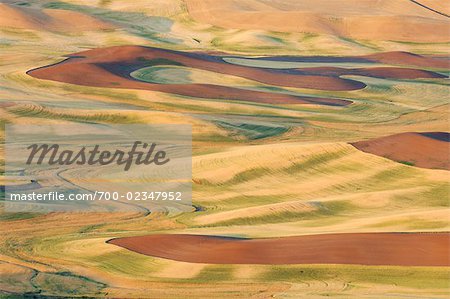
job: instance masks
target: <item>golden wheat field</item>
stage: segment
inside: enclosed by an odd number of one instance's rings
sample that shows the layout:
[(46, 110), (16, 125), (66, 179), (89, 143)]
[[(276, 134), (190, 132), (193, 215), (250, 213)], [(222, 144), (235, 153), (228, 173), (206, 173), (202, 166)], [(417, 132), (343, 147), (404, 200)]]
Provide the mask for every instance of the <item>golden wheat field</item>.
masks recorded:
[[(448, 298), (450, 294), (450, 146), (450, 81), (450, 4), (437, 0), (318, 0), (66, 0), (0, 1), (0, 74), (1, 164), (8, 165), (5, 155), (6, 126), (17, 125), (190, 125), (192, 129), (192, 204), (185, 212), (170, 208), (116, 212), (98, 211), (42, 213), (38, 211), (11, 212), (6, 209), (5, 189), (24, 182), (2, 169), (0, 211), (0, 298), (300, 298)], [(81, 188), (93, 190), (100, 182), (64, 179)], [(147, 177), (138, 169), (132, 173), (145, 183)], [(83, 169), (74, 169), (74, 178), (82, 175)], [(98, 176), (108, 174), (99, 167)]]

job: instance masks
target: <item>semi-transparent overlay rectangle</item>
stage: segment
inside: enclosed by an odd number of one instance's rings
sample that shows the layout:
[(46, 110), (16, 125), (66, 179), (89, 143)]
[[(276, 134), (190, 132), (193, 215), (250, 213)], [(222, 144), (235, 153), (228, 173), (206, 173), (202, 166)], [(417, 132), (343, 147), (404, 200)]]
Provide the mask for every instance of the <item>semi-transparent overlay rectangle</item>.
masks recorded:
[(60, 211), (101, 212), (127, 212), (134, 211), (149, 212), (158, 211), (165, 212), (190, 211), (192, 207), (192, 131), (190, 125), (167, 124), (161, 125), (113, 125), (83, 123), (79, 124), (29, 125), (6, 124), (5, 153), (5, 212), (56, 212)]

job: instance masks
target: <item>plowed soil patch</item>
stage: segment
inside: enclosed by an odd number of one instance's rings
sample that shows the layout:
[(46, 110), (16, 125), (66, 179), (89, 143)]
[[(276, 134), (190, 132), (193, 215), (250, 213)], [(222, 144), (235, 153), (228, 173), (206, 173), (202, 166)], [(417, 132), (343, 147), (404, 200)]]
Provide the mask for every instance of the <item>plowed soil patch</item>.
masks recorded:
[(199, 235), (181, 235), (169, 234), (128, 237), (109, 240), (108, 243), (113, 244), (146, 255), (187, 262), (219, 264), (347, 264), (380, 265), (429, 266), (449, 266), (450, 233), (356, 233), (354, 234), (337, 234), (300, 236), (264, 239), (244, 239)]

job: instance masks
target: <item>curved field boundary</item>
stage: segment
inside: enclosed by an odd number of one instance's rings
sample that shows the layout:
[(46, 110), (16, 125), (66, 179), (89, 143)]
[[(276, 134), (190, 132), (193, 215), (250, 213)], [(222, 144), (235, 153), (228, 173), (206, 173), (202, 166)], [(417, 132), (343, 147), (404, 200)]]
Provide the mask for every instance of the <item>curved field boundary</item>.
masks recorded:
[(299, 68), (299, 70), (306, 74), (310, 74), (313, 73), (317, 75), (332, 76), (354, 75), (359, 76), (364, 76), (376, 78), (389, 79), (408, 79), (431, 78), (447, 78), (443, 75), (435, 72), (425, 70), (413, 69), (409, 68), (389, 67), (356, 68), (323, 67), (313, 67), (309, 68)]
[(364, 152), (373, 154), (412, 166), (435, 169), (450, 170), (450, 133), (446, 132), (428, 132), (418, 133), (410, 132), (386, 136), (369, 140), (351, 143), (354, 147)]
[(330, 90), (353, 90), (365, 87), (364, 83), (348, 79), (342, 79), (337, 77), (291, 74), (269, 70), (234, 65), (224, 62), (220, 57), (205, 54), (184, 52), (137, 46), (120, 46), (90, 50), (74, 54), (60, 63), (34, 69), (27, 72), (31, 76), (38, 78), (81, 85), (102, 87), (144, 89), (195, 97), (245, 101), (275, 104), (303, 104), (307, 103), (337, 106), (349, 105), (351, 101), (339, 99), (301, 96), (295, 96), (284, 94), (248, 90), (211, 84), (157, 84), (140, 81), (130, 76), (131, 72), (148, 66), (165, 65), (177, 65), (237, 76), (263, 83), (281, 86)]
[[(229, 100), (238, 100), (252, 102), (274, 104), (315, 104), (335, 106), (343, 106), (351, 104), (349, 100), (308, 96), (300, 96), (251, 90), (212, 84), (163, 84), (151, 83), (137, 80), (130, 75), (133, 71), (146, 67), (161, 65), (174, 65), (200, 69), (217, 73), (237, 76), (265, 84), (287, 87), (304, 88), (333, 91), (345, 91), (356, 90), (366, 87), (364, 83), (355, 80), (339, 77), (350, 72), (343, 70), (325, 71), (321, 69), (290, 70), (262, 68), (230, 64), (224, 61), (222, 56), (217, 56), (204, 53), (192, 52), (186, 52), (139, 46), (119, 46), (107, 48), (101, 48), (73, 54), (59, 63), (34, 69), (26, 72), (30, 75), (37, 78), (88, 86), (139, 89), (158, 91), (192, 97)], [(352, 71), (370, 76), (408, 79), (413, 78), (434, 78), (440, 77), (437, 73), (411, 69), (377, 68), (379, 69)], [(429, 59), (410, 53), (398, 55), (388, 55), (389, 59), (407, 56), (419, 61), (423, 64), (429, 63)], [(375, 57), (370, 57), (372, 61), (384, 60), (385, 55), (380, 54)]]
[(403, 51), (391, 51), (389, 52), (383, 52), (360, 56), (274, 56), (252, 57), (223, 56), (229, 63), (233, 63), (233, 59), (243, 59), (256, 62), (261, 61), (280, 62), (287, 63), (291, 62), (296, 63), (313, 63), (317, 64), (321, 63), (329, 65), (332, 64), (362, 64), (367, 65), (371, 63), (378, 64), (399, 65), (408, 66), (449, 69), (450, 65), (450, 62), (448, 58), (444, 59), (439, 59), (439, 57), (429, 55), (425, 56)]
[(450, 266), (449, 256), (450, 238), (450, 233), (357, 233), (353, 234), (344, 234), (312, 235), (263, 239), (244, 239), (214, 236), (181, 234), (152, 235), (112, 239), (106, 242), (140, 253), (151, 256), (186, 262), (217, 264), (347, 264), (380, 265), (423, 266)]

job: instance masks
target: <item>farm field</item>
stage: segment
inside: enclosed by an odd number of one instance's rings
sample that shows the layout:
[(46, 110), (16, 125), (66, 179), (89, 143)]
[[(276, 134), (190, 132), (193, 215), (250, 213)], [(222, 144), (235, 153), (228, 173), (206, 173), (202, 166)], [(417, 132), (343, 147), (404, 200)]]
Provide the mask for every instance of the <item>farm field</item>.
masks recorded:
[[(447, 298), (450, 294), (450, 179), (449, 77), (450, 8), (438, 0), (405, 1), (259, 0), (181, 0), (125, 1), (118, 0), (12, 1), (0, 2), (0, 136), (5, 140), (5, 125), (82, 124), (187, 124), (192, 126), (192, 208), (184, 213), (169, 209), (144, 212), (138, 209), (125, 212), (7, 212), (3, 195), (0, 204), (0, 298), (35, 296), (113, 298), (317, 298), (325, 296), (340, 298)], [(17, 183), (2, 170), (0, 192)], [(83, 188), (95, 187), (95, 182), (71, 182)], [(0, 162), (5, 165), (4, 144)]]

